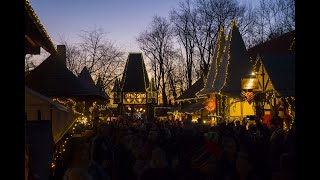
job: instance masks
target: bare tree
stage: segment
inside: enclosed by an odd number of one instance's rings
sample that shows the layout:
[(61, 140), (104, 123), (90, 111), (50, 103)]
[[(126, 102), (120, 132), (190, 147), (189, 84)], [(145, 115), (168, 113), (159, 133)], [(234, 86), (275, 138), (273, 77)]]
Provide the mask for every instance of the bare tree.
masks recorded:
[(33, 61), (31, 61), (33, 55), (31, 54), (27, 54), (25, 57), (25, 73), (29, 73), (30, 71), (36, 67), (36, 66)]
[(173, 44), (172, 39), (174, 36), (173, 31), (170, 25), (170, 22), (164, 18), (159, 16), (154, 16), (152, 21), (148, 28), (139, 34), (139, 35), (136, 39), (140, 47), (148, 57), (152, 57), (158, 63), (159, 67), (159, 72), (161, 76), (161, 82), (160, 84), (161, 88), (162, 100), (164, 107), (168, 104), (166, 91), (165, 74), (165, 64), (168, 59), (168, 55), (173, 48)]
[(196, 12), (196, 16), (193, 28), (196, 36), (196, 41), (200, 58), (200, 62), (202, 74), (206, 74), (208, 72), (210, 61), (212, 57), (213, 53), (213, 49), (214, 43), (217, 38), (218, 32), (221, 26), (227, 29), (233, 19), (241, 21), (240, 26), (242, 31), (247, 29), (246, 27), (251, 22), (246, 19), (251, 16), (245, 15), (247, 9), (245, 5), (239, 4), (239, 2), (235, 0), (195, 0)]
[(184, 53), (185, 53), (186, 68), (187, 68), (186, 72), (187, 82), (188, 87), (190, 87), (192, 84), (193, 61), (193, 57), (195, 49), (195, 35), (191, 34), (193, 33), (192, 28), (191, 22), (193, 17), (192, 16), (191, 2), (190, 0), (186, 0), (185, 2), (181, 1), (180, 3), (179, 1), (179, 9), (174, 9), (170, 12), (170, 16), (172, 23), (173, 21), (175, 34), (177, 36), (180, 43), (182, 44)]
[(107, 92), (111, 90), (111, 86), (114, 79), (120, 76), (124, 67), (125, 61), (124, 56), (124, 52), (115, 46), (113, 42), (112, 42), (106, 38), (106, 34), (102, 28), (93, 28), (95, 29), (82, 31), (79, 35), (80, 39), (79, 43), (72, 45), (68, 44), (67, 42), (62, 40), (62, 43), (66, 45), (67, 55), (67, 67), (77, 75), (78, 75), (85, 66), (87, 67), (95, 82), (99, 76), (102, 80), (101, 87), (107, 91)]
[(254, 37), (253, 40), (255, 44), (263, 43), (268, 40), (273, 39), (287, 32), (291, 31), (295, 29), (295, 11), (294, 0), (260, 0), (259, 5), (254, 11), (256, 16), (254, 21), (255, 25), (254, 25), (251, 37)]
[(65, 45), (66, 47), (66, 64), (68, 69), (72, 71), (75, 75), (79, 75), (82, 69), (83, 68), (79, 62), (80, 60), (81, 62), (81, 51), (79, 47), (75, 44), (70, 44), (66, 38), (64, 36), (60, 35), (59, 36), (59, 43)]
[(42, 63), (46, 58), (50, 56), (50, 53), (49, 53), (42, 48), (40, 50), (40, 54), (38, 55), (31, 54), (27, 54), (25, 57), (25, 73), (28, 73)]

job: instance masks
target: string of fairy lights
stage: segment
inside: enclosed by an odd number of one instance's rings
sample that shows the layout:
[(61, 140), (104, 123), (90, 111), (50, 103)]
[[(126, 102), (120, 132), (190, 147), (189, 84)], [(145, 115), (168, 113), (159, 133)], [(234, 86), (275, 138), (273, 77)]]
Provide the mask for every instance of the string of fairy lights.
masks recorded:
[(64, 153), (66, 149), (65, 149), (69, 139), (71, 138), (67, 137), (63, 139), (58, 142), (62, 142), (62, 144), (57, 144), (57, 146), (56, 144), (57, 148), (55, 148), (55, 153), (54, 151), (52, 159), (53, 161), (51, 163), (51, 167), (53, 170), (56, 166), (56, 162), (59, 157), (62, 157), (63, 153), (63, 151)]
[(226, 42), (226, 38), (223, 27), (222, 25), (221, 27), (219, 36), (222, 36), (219, 38), (220, 42), (218, 45), (218, 51), (216, 63), (218, 63), (218, 66), (216, 65), (215, 73), (214, 77), (216, 77), (218, 73), (218, 68), (221, 65), (222, 61), (222, 57), (223, 51), (222, 53), (220, 52), (222, 49), (222, 47), (224, 47)]
[(228, 75), (228, 70), (230, 62), (230, 49), (232, 37), (232, 33), (234, 28), (236, 27), (236, 23), (235, 20), (232, 20), (232, 23), (231, 28), (229, 34), (229, 39), (227, 43), (228, 45), (229, 46), (225, 48), (224, 52), (225, 54), (228, 49), (227, 58), (227, 64), (225, 78), (224, 82), (220, 90), (218, 91), (221, 92), (221, 91), (226, 84)]
[(86, 111), (85, 106), (85, 102), (78, 102), (74, 100), (71, 98), (53, 98), (52, 100), (61, 104), (71, 109), (72, 109), (73, 113), (75, 117), (75, 121), (73, 125), (69, 128), (71, 129), (70, 133), (70, 137), (66, 137), (58, 142), (54, 151), (51, 164), (51, 168), (53, 169), (56, 167), (57, 159), (62, 157), (62, 156), (66, 149), (65, 148), (68, 143), (69, 139), (80, 132), (83, 132), (91, 123), (94, 117), (98, 115), (101, 111), (106, 109), (106, 105), (103, 105), (99, 104), (95, 101), (89, 106), (87, 114)]
[(30, 0), (25, 0), (25, 5), (27, 12), (28, 12), (35, 23), (35, 24), (43, 35), (48, 39), (50, 44), (51, 48), (53, 48), (56, 53), (57, 51), (57, 50), (55, 46), (54, 46), (52, 41), (50, 37), (42, 24), (39, 19), (32, 7), (29, 1)]
[[(285, 99), (288, 105), (288, 111), (291, 118), (291, 121), (289, 125), (290, 130), (292, 128), (294, 128), (295, 122), (295, 97), (293, 96), (289, 96), (291, 97), (286, 97)], [(291, 99), (291, 103), (290, 101)]]
[(295, 44), (295, 37), (294, 37), (289, 49), (290, 50), (294, 50), (292, 49), (294, 44)]
[[(216, 77), (218, 73), (218, 67), (220, 66), (222, 59), (221, 61), (221, 56), (223, 53), (219, 52), (223, 49), (220, 47), (224, 47), (225, 45), (225, 36), (223, 26), (221, 26), (219, 31), (217, 40), (216, 45), (214, 51), (213, 61), (210, 67), (210, 69), (208, 74), (205, 78), (204, 76), (204, 81), (206, 84), (197, 94), (197, 95), (201, 95), (198, 93), (207, 93), (207, 91), (209, 88), (213, 88), (214, 82)], [(213, 70), (214, 67), (214, 74), (210, 74)], [(212, 80), (211, 78), (207, 76), (212, 76)]]

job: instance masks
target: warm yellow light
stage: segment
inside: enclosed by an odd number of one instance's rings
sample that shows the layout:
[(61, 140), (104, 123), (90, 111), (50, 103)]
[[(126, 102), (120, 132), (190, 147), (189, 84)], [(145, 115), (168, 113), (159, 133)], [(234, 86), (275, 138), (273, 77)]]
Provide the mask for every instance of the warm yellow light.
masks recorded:
[(253, 72), (250, 74), (255, 75), (255, 72)]
[(206, 123), (206, 120), (204, 120), (203, 123)]

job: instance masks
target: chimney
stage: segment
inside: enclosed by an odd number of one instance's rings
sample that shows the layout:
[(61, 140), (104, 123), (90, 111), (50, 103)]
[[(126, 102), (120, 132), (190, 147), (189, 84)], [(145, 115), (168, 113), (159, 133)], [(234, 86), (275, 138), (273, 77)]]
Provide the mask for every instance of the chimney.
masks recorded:
[(58, 60), (64, 64), (65, 66), (66, 64), (66, 49), (65, 45), (57, 45), (57, 60)]

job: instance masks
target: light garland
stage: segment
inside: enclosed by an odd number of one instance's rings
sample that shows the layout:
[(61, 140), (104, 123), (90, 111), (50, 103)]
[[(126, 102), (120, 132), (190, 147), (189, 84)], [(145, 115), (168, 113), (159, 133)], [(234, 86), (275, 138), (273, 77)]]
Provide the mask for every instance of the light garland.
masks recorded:
[[(80, 106), (78, 105), (83, 106), (86, 104), (83, 102), (77, 102), (71, 98), (53, 98), (52, 100), (72, 109), (73, 113), (76, 115), (75, 122), (72, 126), (71, 129), (72, 129), (72, 133), (70, 135), (71, 137), (77, 132), (75, 131), (80, 129), (80, 131), (83, 126), (88, 126), (94, 117), (93, 115), (95, 110), (99, 110), (103, 109), (104, 105), (100, 105), (96, 102), (91, 103), (93, 104), (89, 107), (89, 115), (85, 116), (85, 107), (78, 107)], [(62, 139), (58, 142), (62, 142), (62, 144), (58, 144), (57, 143), (55, 152), (53, 155), (51, 164), (51, 168), (53, 171), (56, 167), (56, 161), (59, 157), (61, 158), (63, 154), (66, 150), (65, 148), (69, 138), (67, 136), (64, 140)]]
[[(289, 114), (291, 118), (291, 123), (290, 121), (289, 129), (293, 128), (295, 124), (295, 97), (291, 96), (293, 97), (287, 97), (285, 99), (288, 104), (288, 108)], [(290, 103), (290, 98), (291, 98), (291, 102)]]
[[(214, 56), (213, 56), (211, 65), (209, 71), (208, 75), (205, 77), (204, 78), (204, 82), (205, 86), (195, 95), (200, 95), (200, 93), (207, 94), (209, 93), (208, 90), (213, 88), (215, 79), (216, 79), (218, 72), (218, 68), (219, 68), (222, 61), (221, 58), (223, 53), (224, 48), (221, 47), (225, 47), (226, 39), (224, 31), (223, 26), (221, 26), (219, 32), (216, 44), (214, 51)], [(215, 68), (215, 72), (214, 70), (213, 74), (210, 74), (213, 70), (213, 68)], [(222, 52), (220, 52), (221, 50)], [(212, 85), (211, 83), (212, 81)]]
[(57, 52), (56, 45), (55, 47), (50, 37), (42, 24), (39, 19), (32, 7), (29, 1), (30, 0), (25, 0), (25, 8), (35, 24), (40, 31), (40, 33), (46, 37), (49, 42), (49, 43), (51, 47), (54, 51), (55, 53)]
[(89, 109), (89, 112), (86, 112), (85, 103), (86, 102), (77, 102), (70, 98), (63, 99), (61, 98), (53, 98), (52, 100), (64, 105), (67, 107), (71, 108), (75, 116), (75, 120), (76, 122), (73, 127), (73, 130), (75, 130), (75, 128), (79, 123), (84, 125), (87, 126), (89, 125), (93, 118), (99, 115), (100, 113), (100, 106), (96, 103), (98, 102), (93, 102), (91, 106), (87, 109)]
[(224, 87), (227, 81), (228, 71), (229, 66), (230, 62), (230, 49), (232, 38), (232, 32), (234, 27), (236, 27), (236, 25), (235, 20), (232, 20), (232, 24), (230, 29), (228, 42), (227, 43), (228, 47), (225, 47), (224, 52), (225, 54), (227, 50), (228, 51), (227, 56), (227, 63), (226, 70), (225, 79), (223, 84), (219, 91), (220, 93), (221, 91)]
[[(218, 45), (218, 49), (217, 60), (219, 61), (215, 62), (219, 64), (217, 65), (219, 66), (216, 66), (215, 76), (213, 77), (216, 77), (218, 73), (218, 67), (221, 65), (222, 61), (223, 48), (221, 47), (224, 47), (227, 40), (224, 32), (223, 26), (221, 26), (221, 30), (219, 30), (223, 32), (220, 32), (223, 34), (219, 36), (223, 36), (219, 38), (223, 40), (222, 42), (221, 40), (221, 44)], [(221, 50), (222, 52), (220, 52)]]
[(294, 50), (292, 48), (295, 43), (295, 37), (294, 37), (289, 49), (290, 50)]
[(177, 100), (174, 100), (178, 103), (192, 100), (199, 100), (207, 98), (205, 97), (197, 97), (193, 98), (189, 98)]
[(58, 144), (56, 145), (55, 152), (52, 156), (51, 161), (52, 161), (50, 166), (53, 171), (54, 171), (54, 170), (56, 167), (56, 162), (59, 157), (62, 158), (62, 156), (66, 149), (65, 148), (68, 142), (69, 138), (67, 136), (64, 140), (60, 140), (60, 143), (62, 142), (62, 144)]

